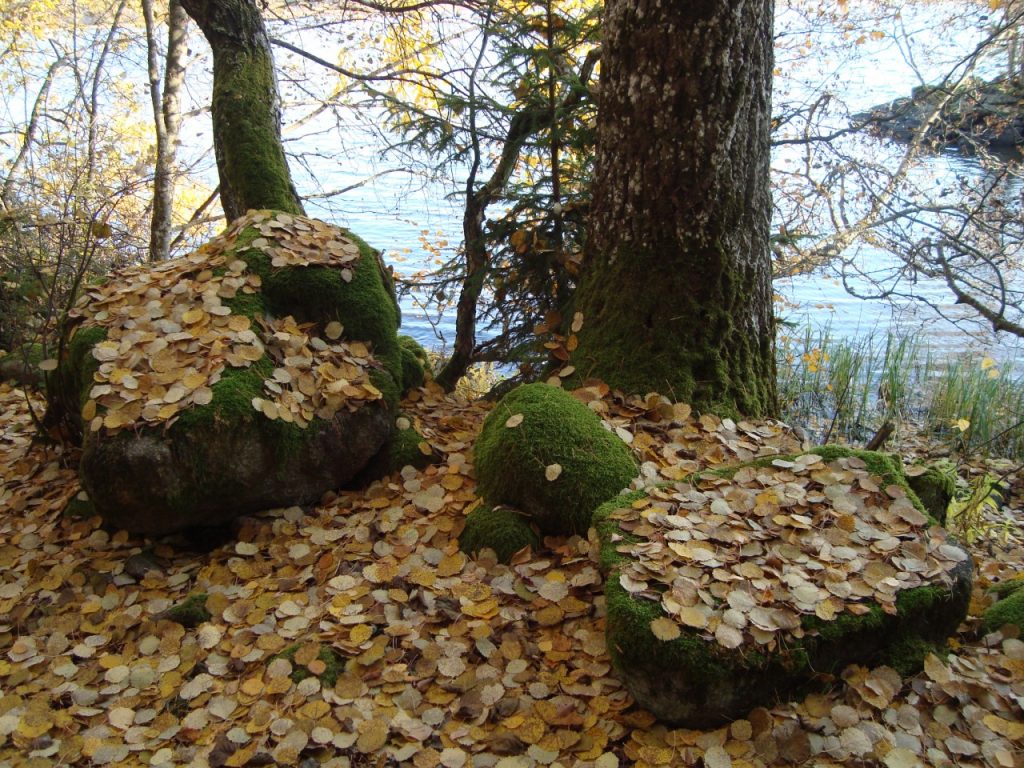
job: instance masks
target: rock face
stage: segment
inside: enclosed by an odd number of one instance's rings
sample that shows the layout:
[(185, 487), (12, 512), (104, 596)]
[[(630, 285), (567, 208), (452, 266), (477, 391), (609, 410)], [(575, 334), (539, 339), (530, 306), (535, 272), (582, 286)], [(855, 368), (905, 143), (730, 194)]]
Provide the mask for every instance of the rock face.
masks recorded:
[(349, 233), (319, 221), (287, 213), (254, 210), (231, 225), (226, 232), (185, 258), (117, 273), (102, 287), (88, 290), (72, 314), (72, 327), (61, 359), (47, 420), (82, 436), (81, 480), (98, 512), (110, 523), (134, 532), (158, 535), (194, 526), (218, 525), (239, 515), (277, 506), (309, 503), (355, 476), (381, 448), (394, 428), (394, 410), (403, 384), (401, 354), (397, 339), (398, 309), (387, 277), (372, 249)]
[(614, 667), (637, 702), (664, 721), (697, 728), (716, 726), (809, 684), (818, 674), (838, 674), (850, 664), (888, 665), (895, 680), (920, 668), (927, 653), (939, 651), (966, 615), (971, 589), (972, 566), (968, 554), (929, 518), (893, 459), (883, 454), (826, 449), (804, 455), (776, 458), (703, 474), (606, 503), (595, 514), (606, 574), (607, 642)]
[(474, 450), (479, 492), (491, 506), (508, 505), (523, 512), (537, 524), (541, 531), (552, 534), (586, 533), (594, 510), (603, 502), (619, 493), (637, 474), (637, 464), (630, 449), (615, 435), (604, 428), (596, 414), (565, 391), (545, 384), (529, 384), (518, 387), (506, 395), (486, 418)]

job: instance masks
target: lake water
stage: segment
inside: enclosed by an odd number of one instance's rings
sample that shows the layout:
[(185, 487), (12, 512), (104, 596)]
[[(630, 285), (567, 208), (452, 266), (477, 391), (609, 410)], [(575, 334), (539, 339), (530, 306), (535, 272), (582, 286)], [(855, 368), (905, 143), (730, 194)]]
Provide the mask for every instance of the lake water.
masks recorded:
[[(325, 188), (340, 188), (359, 183), (374, 173), (386, 172), (345, 195), (328, 211), (309, 204), (310, 211), (347, 225), (385, 253), (386, 260), (405, 276), (432, 265), (434, 258), (420, 246), (421, 238), (445, 244), (440, 251), (450, 255), (461, 241), (461, 209), (455, 188), (441, 183), (420, 181), (415, 175), (393, 170), (402, 163), (378, 158), (379, 143), (369, 137), (360, 140), (354, 132), (349, 148), (349, 162), (316, 169), (317, 182)], [(938, 282), (919, 278), (910, 291), (939, 310), (913, 299), (874, 301), (855, 298), (844, 290), (837, 274), (825, 272), (776, 281), (775, 289), (787, 302), (781, 314), (792, 323), (831, 328), (832, 337), (863, 337), (869, 334), (884, 337), (887, 328), (896, 328), (924, 339), (940, 357), (969, 351), (1011, 361), (1017, 359), (1018, 339), (1004, 335), (996, 336), (982, 324), (970, 321), (970, 313), (952, 303), (945, 287)], [(935, 35), (934, 5), (915, 12), (909, 11), (894, 24), (903, 26), (915, 48), (891, 35), (881, 40), (870, 39), (856, 51), (861, 57), (846, 61), (823, 55), (802, 59), (798, 70), (782, 85), (788, 92), (775, 99), (812, 98), (825, 86), (834, 89), (852, 113), (908, 94), (917, 83), (933, 80), (945, 73), (949, 62), (973, 46), (977, 33), (943, 25), (941, 42)], [(413, 298), (403, 301), (403, 330), (428, 347), (442, 347), (454, 338), (454, 315), (429, 313)], [(927, 158), (921, 172), (934, 176), (939, 183), (960, 173), (975, 177), (981, 172), (977, 161), (952, 151)], [(861, 150), (873, 162), (898, 163), (900, 148), (881, 141), (864, 143)], [(858, 263), (867, 270), (885, 270), (892, 257), (862, 246), (857, 255)], [(779, 25), (798, 30), (801, 20), (787, 17), (784, 10)], [(802, 150), (784, 149), (777, 152), (776, 164), (783, 162), (785, 153)], [(853, 283), (866, 290), (865, 282)]]

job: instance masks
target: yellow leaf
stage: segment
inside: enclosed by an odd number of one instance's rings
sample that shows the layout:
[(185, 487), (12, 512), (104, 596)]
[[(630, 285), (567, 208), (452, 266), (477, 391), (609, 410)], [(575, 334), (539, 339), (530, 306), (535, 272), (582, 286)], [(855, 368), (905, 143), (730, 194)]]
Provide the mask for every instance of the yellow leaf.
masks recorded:
[(987, 356), (981, 360), (981, 366), (982, 370), (987, 370), (992, 368), (996, 365), (996, 361), (992, 358)]
[(679, 625), (671, 619), (666, 617), (659, 617), (650, 622), (650, 628), (653, 634), (660, 640), (666, 642), (677, 639), (682, 634)]
[(520, 413), (516, 413), (509, 417), (505, 423), (506, 428), (513, 428), (517, 427), (522, 423), (524, 419), (524, 415)]
[(961, 432), (966, 432), (970, 427), (970, 421), (966, 419), (962, 418), (955, 420), (951, 421), (951, 426), (955, 427)]
[(545, 467), (545, 478), (549, 481), (554, 481), (562, 474), (562, 465), (554, 463)]

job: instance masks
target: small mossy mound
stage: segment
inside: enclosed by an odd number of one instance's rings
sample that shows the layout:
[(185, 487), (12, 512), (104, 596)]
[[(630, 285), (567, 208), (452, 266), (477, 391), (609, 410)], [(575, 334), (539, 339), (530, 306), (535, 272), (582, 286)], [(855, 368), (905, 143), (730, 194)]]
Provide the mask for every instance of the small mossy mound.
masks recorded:
[(956, 474), (955, 467), (949, 462), (942, 462), (928, 467), (923, 473), (908, 473), (908, 482), (930, 515), (941, 524), (945, 525), (947, 509), (956, 492)]
[(88, 290), (72, 313), (48, 406), (47, 424), (82, 438), (81, 480), (98, 512), (111, 524), (139, 533), (160, 535), (199, 526), (222, 525), (236, 516), (278, 506), (310, 503), (354, 478), (382, 448), (392, 431), (403, 378), (402, 357), (397, 335), (399, 313), (388, 274), (375, 251), (351, 233), (313, 219), (282, 212), (252, 210), (215, 239), (184, 258), (121, 271), (102, 287)]
[(89, 518), (96, 515), (96, 510), (94, 505), (85, 493), (80, 493), (69, 500), (62, 513), (65, 517), (78, 518)]
[(527, 384), (519, 387), (507, 394), (486, 418), (474, 450), (479, 492), (491, 506), (507, 505), (521, 510), (534, 520), (543, 532), (554, 534), (587, 533), (594, 508), (619, 493), (638, 473), (637, 463), (630, 449), (616, 436), (604, 428), (596, 414), (565, 391), (545, 384)]
[(496, 507), (480, 506), (467, 516), (464, 529), (459, 537), (460, 550), (471, 556), (486, 548), (493, 550), (497, 555), (499, 562), (508, 563), (515, 553), (528, 546), (536, 550), (540, 544), (540, 539), (527, 520), (522, 514), (508, 507)]
[[(894, 456), (830, 447), (813, 450), (823, 461), (799, 456), (777, 456), (694, 475), (682, 481), (612, 499), (594, 513), (600, 545), (600, 567), (606, 572), (607, 642), (614, 668), (638, 703), (666, 722), (699, 728), (713, 727), (813, 685), (821, 674), (837, 674), (851, 663), (888, 665), (904, 676), (918, 671), (929, 653), (943, 654), (947, 639), (965, 618), (971, 591), (972, 564), (968, 555), (942, 534), (928, 556), (942, 558), (944, 572), (893, 594), (884, 605), (873, 585), (894, 575), (887, 550), (874, 551), (849, 535), (860, 530), (856, 515), (869, 515), (863, 532), (885, 539), (883, 520), (891, 520), (909, 552), (919, 552), (934, 521), (926, 516)], [(836, 584), (831, 591), (812, 574), (824, 574)], [(722, 562), (707, 555), (718, 551)], [(750, 518), (750, 537), (743, 534)], [(851, 561), (859, 565), (844, 572)]]
[(211, 615), (206, 606), (208, 593), (197, 593), (188, 596), (185, 600), (164, 611), (159, 617), (179, 624), (186, 628), (194, 628), (211, 619)]
[(410, 390), (422, 386), (433, 373), (426, 350), (414, 339), (407, 335), (400, 335), (398, 338), (401, 351), (402, 373), (402, 388), (403, 394)]
[(1014, 578), (996, 585), (991, 591), (998, 596), (998, 600), (983, 613), (982, 629), (985, 633), (996, 631), (1007, 624), (1016, 626), (1020, 631), (1024, 632), (1024, 573)]
[[(296, 657), (303, 648), (300, 644), (295, 644), (285, 649), (272, 658), (277, 659), (286, 659), (294, 665), (290, 678), (293, 682), (297, 684), (310, 677), (316, 677), (324, 688), (333, 688), (345, 667), (346, 658), (334, 648), (326, 645), (320, 647), (317, 653), (313, 664), (301, 664), (296, 661)], [(318, 665), (314, 662), (320, 662), (323, 666)], [(319, 671), (314, 673), (313, 668)]]

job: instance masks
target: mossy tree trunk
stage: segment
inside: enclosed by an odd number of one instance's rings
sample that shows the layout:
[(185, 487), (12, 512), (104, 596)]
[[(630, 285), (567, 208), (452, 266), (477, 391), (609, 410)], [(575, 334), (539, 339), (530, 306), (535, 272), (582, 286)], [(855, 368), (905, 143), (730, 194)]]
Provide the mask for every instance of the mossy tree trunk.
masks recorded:
[(297, 213), (304, 212), (292, 183), (281, 139), (279, 97), (269, 39), (258, 9), (252, 0), (180, 0), (186, 11), (196, 22), (211, 46), (214, 62), (214, 76), (212, 109), (214, 144), (220, 181), (220, 197), (226, 217), (231, 221), (250, 209), (274, 209)]
[(769, 141), (773, 0), (610, 0), (606, 4), (591, 235), (575, 308), (584, 315), (573, 360), (580, 376), (598, 376), (613, 386), (635, 393), (658, 391), (705, 409), (749, 415), (772, 414), (776, 408), (773, 302), (769, 246)]

